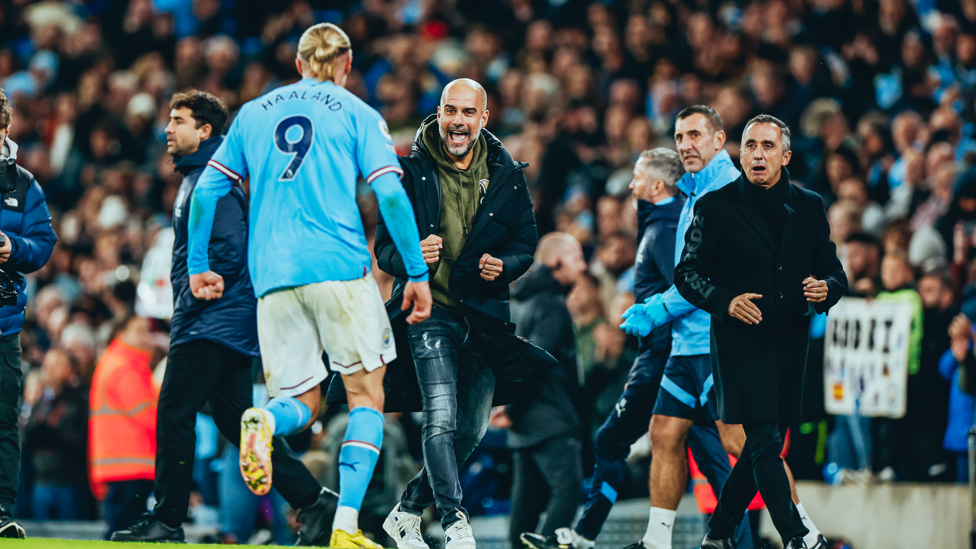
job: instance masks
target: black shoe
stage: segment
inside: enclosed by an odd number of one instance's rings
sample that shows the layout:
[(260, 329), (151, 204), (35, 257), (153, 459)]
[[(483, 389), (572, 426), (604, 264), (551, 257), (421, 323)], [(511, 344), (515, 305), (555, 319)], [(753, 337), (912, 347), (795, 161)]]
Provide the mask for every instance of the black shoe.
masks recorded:
[(570, 549), (573, 547), (571, 538), (561, 540), (557, 535), (553, 535), (546, 537), (533, 533), (528, 532), (520, 534), (520, 539), (527, 548), (532, 549)]
[(637, 542), (629, 545), (624, 548), (625, 549), (646, 549), (646, 547), (641, 540)]
[[(784, 549), (808, 549), (806, 544), (802, 537), (799, 536), (792, 539), (785, 545)], [(819, 539), (818, 542), (819, 545)]]
[(0, 538), (26, 539), (26, 534), (22, 526), (15, 522), (11, 514), (7, 508), (1, 505), (0, 506)]
[(702, 549), (737, 549), (737, 544), (733, 538), (729, 538), (713, 539), (706, 535), (700, 547)]
[(115, 542), (141, 542), (174, 543), (185, 543), (185, 536), (183, 526), (170, 527), (153, 515), (146, 513), (142, 518), (129, 528), (113, 532), (109, 540)]
[(338, 504), (338, 494), (328, 489), (323, 486), (316, 502), (312, 505), (299, 510), (297, 514), (297, 520), (301, 525), (298, 532), (298, 539), (295, 546), (311, 546), (316, 545), (327, 546), (330, 540), (332, 525)]
[(808, 549), (828, 549), (828, 542), (826, 538), (821, 534), (820, 534), (817, 539), (816, 543)]

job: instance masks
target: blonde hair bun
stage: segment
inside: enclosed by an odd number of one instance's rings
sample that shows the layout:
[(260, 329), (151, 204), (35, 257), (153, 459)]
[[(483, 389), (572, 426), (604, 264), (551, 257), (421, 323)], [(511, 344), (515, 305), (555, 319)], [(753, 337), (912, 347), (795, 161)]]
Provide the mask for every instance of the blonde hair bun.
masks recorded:
[(331, 23), (321, 23), (308, 28), (301, 36), (298, 47), (298, 54), (302, 61), (308, 65), (314, 78), (320, 81), (333, 80), (338, 68), (337, 60), (343, 54), (351, 50), (351, 43), (347, 34), (337, 26)]

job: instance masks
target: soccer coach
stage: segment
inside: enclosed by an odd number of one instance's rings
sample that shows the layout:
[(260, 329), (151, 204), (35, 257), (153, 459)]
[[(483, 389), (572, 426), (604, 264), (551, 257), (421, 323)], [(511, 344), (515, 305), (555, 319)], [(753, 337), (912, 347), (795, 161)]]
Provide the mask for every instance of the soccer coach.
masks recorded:
[(735, 530), (758, 487), (786, 549), (807, 548), (802, 538), (808, 531), (791, 499), (790, 484), (780, 455), (787, 424), (800, 419), (801, 393), (809, 340), (809, 322), (815, 314), (825, 312), (845, 294), (847, 280), (832, 241), (822, 199), (818, 195), (791, 184), (786, 168), (791, 156), (789, 127), (774, 116), (760, 115), (747, 122), (741, 141), (740, 161), (743, 174), (734, 182), (701, 198), (696, 205), (694, 221), (686, 234), (682, 259), (675, 271), (675, 286), (686, 300), (711, 314), (711, 354), (721, 420), (729, 424), (742, 424), (746, 435), (745, 446), (723, 489), (701, 548), (732, 549)]

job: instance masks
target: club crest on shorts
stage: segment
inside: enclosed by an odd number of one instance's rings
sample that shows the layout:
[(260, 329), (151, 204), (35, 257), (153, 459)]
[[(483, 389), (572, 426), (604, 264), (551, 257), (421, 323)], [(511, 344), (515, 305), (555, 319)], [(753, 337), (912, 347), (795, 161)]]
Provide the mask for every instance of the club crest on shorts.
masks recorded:
[(385, 328), (382, 334), (382, 341), (384, 348), (389, 348), (392, 344), (392, 333), (390, 328)]

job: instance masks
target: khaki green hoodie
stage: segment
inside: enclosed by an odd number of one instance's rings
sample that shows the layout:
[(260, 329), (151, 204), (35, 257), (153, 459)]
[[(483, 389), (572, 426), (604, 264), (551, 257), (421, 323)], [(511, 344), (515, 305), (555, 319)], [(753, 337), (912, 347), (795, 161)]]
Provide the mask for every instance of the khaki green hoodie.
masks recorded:
[(434, 276), (429, 283), (434, 304), (450, 312), (461, 312), (461, 304), (449, 285), (452, 270), (472, 228), (475, 216), (487, 189), (489, 174), (487, 163), (487, 144), (484, 136), (480, 136), (473, 149), (473, 160), (468, 170), (459, 170), (441, 143), (437, 121), (433, 120), (423, 129), (422, 140), (436, 163), (441, 187), (441, 208), (440, 225), (436, 233), (443, 239), (443, 247), (440, 251), (440, 261), (436, 264)]

